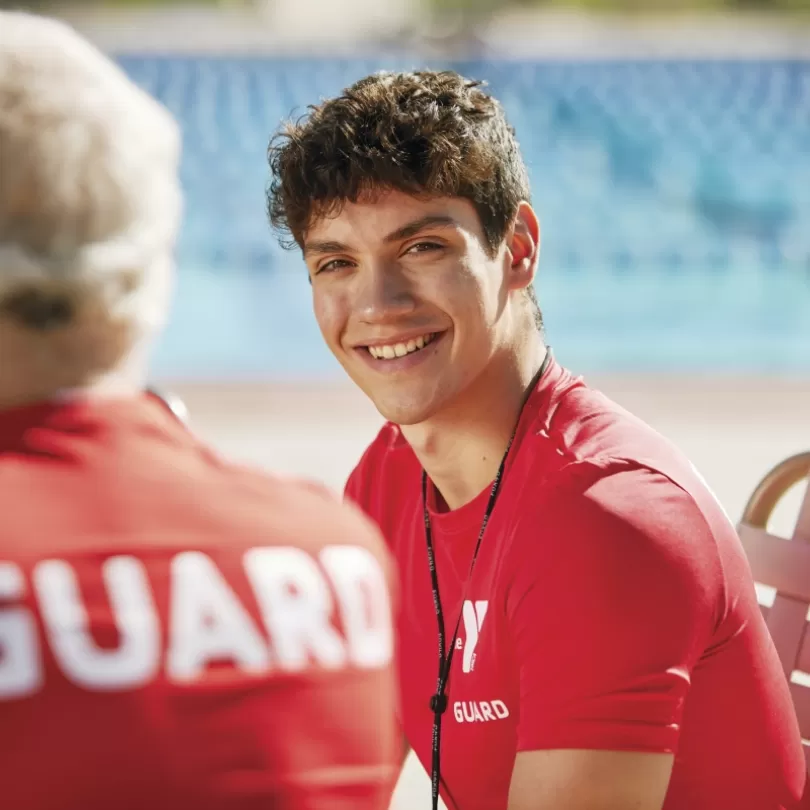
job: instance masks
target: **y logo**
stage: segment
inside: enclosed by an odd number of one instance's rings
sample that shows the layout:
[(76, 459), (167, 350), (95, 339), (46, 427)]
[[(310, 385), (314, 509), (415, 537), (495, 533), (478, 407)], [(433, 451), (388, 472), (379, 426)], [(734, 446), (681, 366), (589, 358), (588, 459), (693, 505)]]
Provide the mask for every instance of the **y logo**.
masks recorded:
[(466, 638), (463, 649), (462, 671), (467, 674), (473, 670), (475, 662), (475, 651), (488, 607), (488, 600), (478, 600), (474, 603), (466, 599), (463, 604), (462, 616)]

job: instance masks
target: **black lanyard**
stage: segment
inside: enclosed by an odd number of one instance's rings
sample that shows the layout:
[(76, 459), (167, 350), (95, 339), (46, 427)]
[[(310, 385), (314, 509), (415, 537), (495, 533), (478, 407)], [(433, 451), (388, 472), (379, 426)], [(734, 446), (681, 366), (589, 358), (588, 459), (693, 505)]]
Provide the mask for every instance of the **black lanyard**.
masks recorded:
[[(497, 500), (509, 452), (515, 437), (520, 420), (520, 416), (510, 438), (493, 482), (462, 594), (462, 606), (457, 619), (449, 646), (445, 655), (445, 630), (432, 537), (432, 531), (427, 499), (428, 476), (424, 469), (422, 476), (422, 490), (426, 543), (434, 606), (436, 614), (438, 630), (438, 676), (436, 693), (431, 697), (430, 705), (433, 715), (431, 782), (432, 792), (432, 810), (438, 810), (440, 775), (441, 729), (442, 716), (448, 705), (448, 699), (445, 693), (449, 677), (452, 660), (462, 616), (464, 600), (484, 534)], [(543, 363), (528, 388), (523, 405), (546, 370), (551, 360), (551, 351), (548, 347)]]

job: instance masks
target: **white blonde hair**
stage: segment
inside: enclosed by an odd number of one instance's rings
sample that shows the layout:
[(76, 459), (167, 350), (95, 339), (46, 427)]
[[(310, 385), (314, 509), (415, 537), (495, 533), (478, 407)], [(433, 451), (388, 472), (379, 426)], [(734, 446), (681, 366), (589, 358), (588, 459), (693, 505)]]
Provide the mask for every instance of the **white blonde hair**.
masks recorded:
[(88, 300), (118, 321), (126, 321), (135, 335), (150, 335), (162, 326), (167, 317), (173, 277), (173, 252), (182, 209), (178, 173), (180, 138), (176, 122), (164, 108), (130, 81), (121, 69), (66, 24), (28, 13), (0, 11), (0, 304), (20, 290), (65, 291), (80, 302)]

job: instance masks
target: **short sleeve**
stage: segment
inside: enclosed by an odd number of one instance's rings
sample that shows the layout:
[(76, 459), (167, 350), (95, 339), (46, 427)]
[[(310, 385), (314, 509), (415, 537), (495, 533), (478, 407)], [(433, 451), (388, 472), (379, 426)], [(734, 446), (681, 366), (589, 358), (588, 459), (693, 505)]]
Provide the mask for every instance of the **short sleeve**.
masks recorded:
[(630, 469), (607, 475), (580, 487), (561, 488), (553, 499), (543, 498), (544, 506), (525, 516), (510, 549), (512, 575), (506, 606), (520, 671), (520, 706), (517, 750), (576, 749), (675, 752), (684, 705), (694, 668), (710, 642), (716, 620), (723, 576), (714, 540), (693, 498), (663, 475), (644, 469)]

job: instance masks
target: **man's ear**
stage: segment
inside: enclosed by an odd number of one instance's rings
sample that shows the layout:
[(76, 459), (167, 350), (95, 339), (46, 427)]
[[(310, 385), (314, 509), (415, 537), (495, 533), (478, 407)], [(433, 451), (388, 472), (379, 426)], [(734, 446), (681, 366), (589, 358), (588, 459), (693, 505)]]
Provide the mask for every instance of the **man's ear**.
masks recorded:
[(507, 245), (511, 259), (511, 263), (509, 269), (508, 286), (510, 290), (526, 289), (532, 284), (538, 264), (540, 244), (540, 225), (536, 214), (530, 204), (526, 202), (521, 202), (515, 217), (514, 223), (507, 237)]

